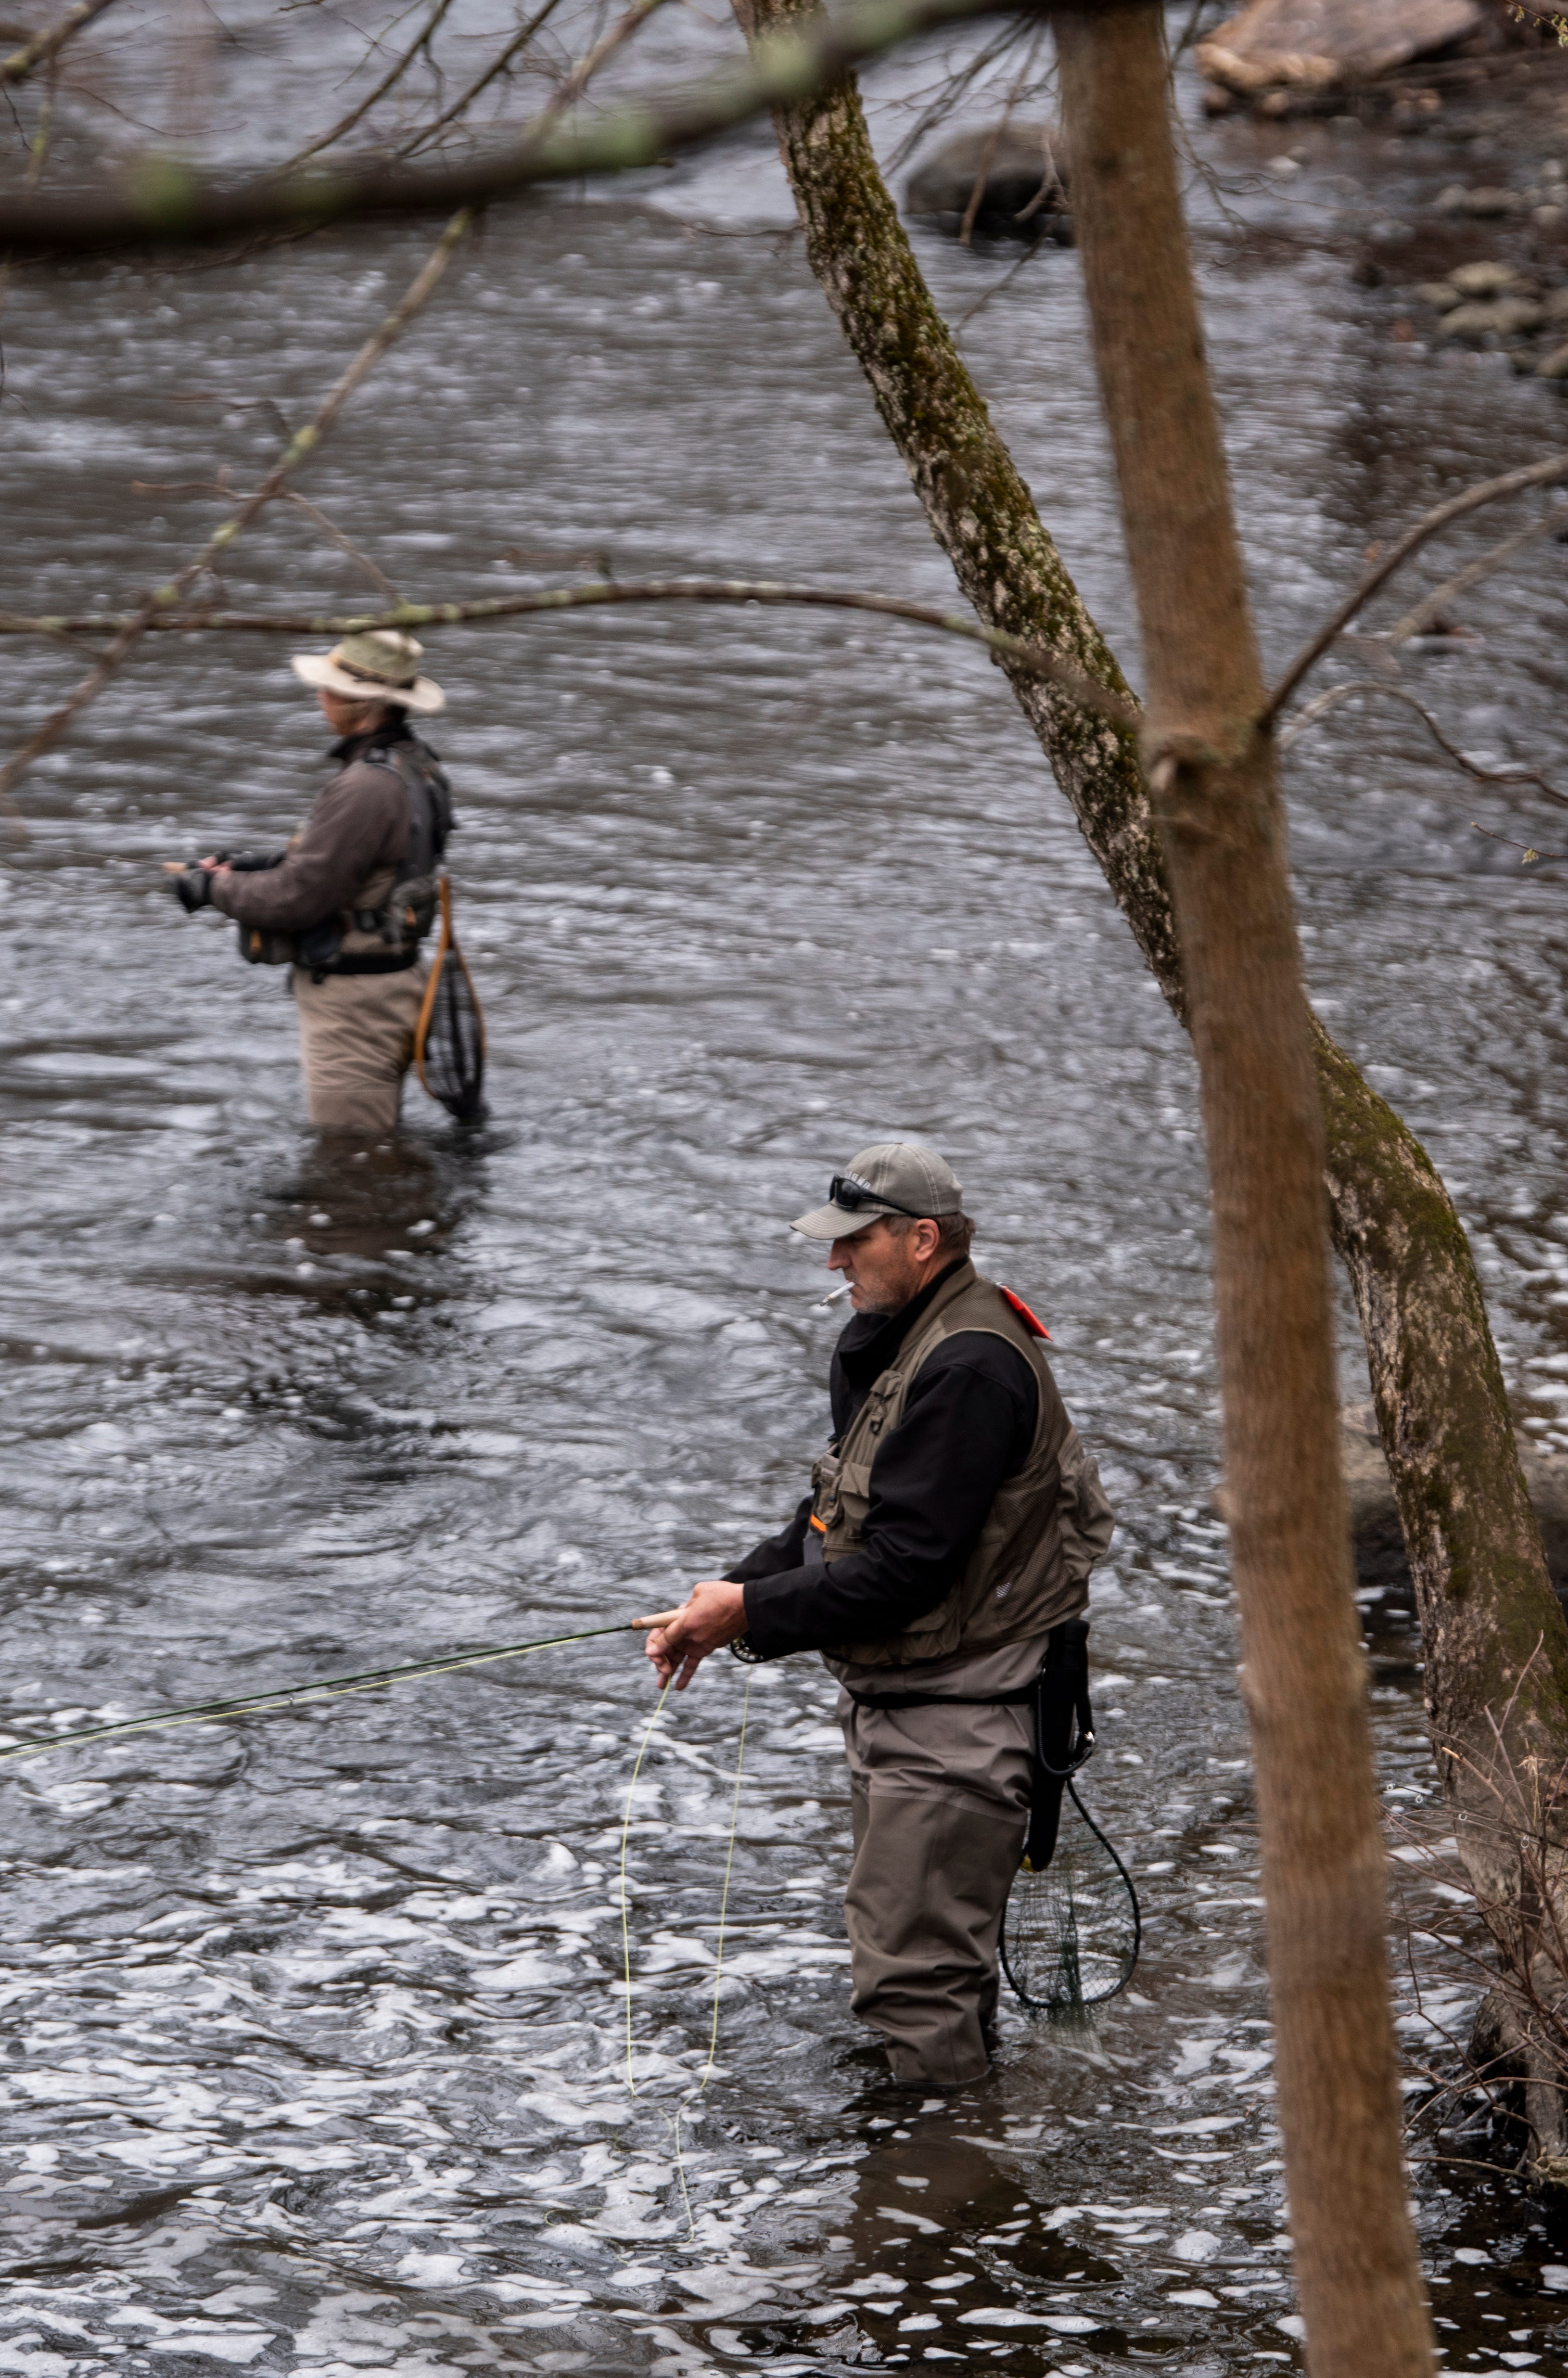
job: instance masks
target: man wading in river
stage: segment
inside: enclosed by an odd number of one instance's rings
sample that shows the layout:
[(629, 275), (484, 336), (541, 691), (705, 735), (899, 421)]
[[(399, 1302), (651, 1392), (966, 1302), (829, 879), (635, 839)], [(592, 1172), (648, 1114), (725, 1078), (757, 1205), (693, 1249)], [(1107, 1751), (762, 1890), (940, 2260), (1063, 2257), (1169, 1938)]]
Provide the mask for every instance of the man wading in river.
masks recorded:
[(1067, 1417), (1026, 1307), (975, 1270), (959, 1183), (939, 1156), (914, 1145), (868, 1147), (830, 1185), (830, 1201), (791, 1227), (830, 1245), (828, 1267), (850, 1282), (853, 1315), (833, 1352), (830, 1382), (833, 1440), (813, 1469), (813, 1490), (784, 1531), (655, 1622), (646, 1648), (662, 1681), (685, 1688), (703, 1657), (726, 1643), (759, 1661), (818, 1650), (843, 1686), (839, 1705), (852, 1784), (854, 1859), (845, 1904), (855, 2012), (884, 2036), (895, 2080), (920, 2088), (964, 2086), (986, 2072), (998, 1993), (997, 1948), (1003, 1910), (1027, 1831), (1035, 1749), (1027, 1690), (1043, 1668), (1050, 1630), (1084, 1610), (1089, 1570), (1108, 1546), (1114, 1522), (1095, 1467)]
[(417, 673), (422, 647), (407, 634), (377, 631), (348, 638), (329, 654), (295, 655), (291, 666), (316, 694), (335, 739), (330, 756), (341, 764), (286, 851), (264, 857), (216, 855), (174, 874), (174, 890), (188, 912), (211, 905), (238, 921), (242, 955), (254, 963), (291, 965), (310, 1118), (324, 1130), (385, 1135), (396, 1130), (403, 1078), (413, 1056), (425, 982), (419, 946), (434, 918), (438, 864), (453, 823), (449, 788), (435, 754), (410, 731), (408, 715), (438, 713), (446, 700), (438, 686)]

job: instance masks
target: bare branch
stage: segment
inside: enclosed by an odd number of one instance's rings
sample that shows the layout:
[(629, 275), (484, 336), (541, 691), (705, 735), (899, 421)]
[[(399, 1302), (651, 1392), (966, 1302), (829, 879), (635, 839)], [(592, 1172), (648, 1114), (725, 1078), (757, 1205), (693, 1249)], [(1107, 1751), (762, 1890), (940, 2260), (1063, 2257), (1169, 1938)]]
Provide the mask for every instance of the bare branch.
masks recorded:
[(34, 34), (27, 42), (0, 61), (0, 86), (15, 85), (24, 80), (39, 66), (52, 62), (73, 36), (114, 4), (114, 0), (76, 0), (76, 4), (53, 24)]
[(1273, 722), (1303, 679), (1370, 599), (1414, 552), (1454, 520), (1483, 506), (1533, 487), (1557, 484), (1568, 477), (1568, 456), (1558, 456), (1506, 474), (1466, 489), (1427, 512), (1384, 553), (1325, 623), (1299, 651), (1268, 695), (1257, 723), (1263, 727)]
[(1520, 552), (1545, 536), (1568, 532), (1568, 504), (1546, 512), (1540, 519), (1501, 542), (1437, 587), (1389, 631), (1389, 643), (1395, 645), (1428, 631), (1453, 600), (1503, 567)]
[[(294, 489), (285, 487), (279, 491), (280, 499), (305, 512), (345, 556), (353, 561), (389, 602), (400, 603), (402, 598), (397, 586), (360, 547), (317, 506)], [(228, 465), (223, 465), (216, 481), (131, 482), (132, 493), (143, 495), (195, 494), (216, 496), (227, 503), (233, 500), (235, 491), (228, 480)]]
[(1433, 716), (1416, 697), (1398, 685), (1383, 680), (1352, 680), (1328, 690), (1296, 713), (1278, 740), (1282, 752), (1331, 712), (1354, 696), (1370, 695), (1399, 701), (1420, 719), (1436, 743), (1455, 764), (1476, 781), (1490, 785), (1529, 783), (1551, 800), (1568, 809), (1568, 798), (1538, 771), (1523, 763), (1496, 770), (1476, 763), (1452, 742)]
[[(145, 620), (141, 631), (248, 633), (341, 636), (384, 628), (411, 630), (495, 621), (616, 605), (681, 602), (856, 609), (894, 618), (963, 638), (1051, 681), (1081, 707), (1131, 734), (1142, 731), (1143, 713), (1040, 646), (962, 616), (890, 595), (773, 582), (676, 581), (608, 582), (456, 603), (404, 604), (377, 614), (259, 614), (216, 610), (176, 612), (168, 607)], [(54, 637), (131, 625), (139, 613), (122, 620), (95, 614), (79, 617), (0, 614), (0, 633)]]
[(293, 437), (266, 479), (209, 538), (199, 553), (173, 580), (148, 594), (137, 610), (117, 623), (113, 640), (89, 674), (0, 770), (0, 800), (14, 808), (13, 789), (32, 762), (57, 742), (77, 715), (103, 690), (144, 633), (185, 601), (201, 576), (220, 560), (265, 506), (282, 491), (287, 476), (329, 433), (348, 399), (428, 300), (473, 219), (465, 210), (452, 219), (400, 303), (361, 347), (311, 420)]
[(295, 153), (285, 170), (298, 166), (346, 136), (398, 83), (422, 51), (425, 50), (452, 5), (452, 0), (437, 0), (415, 39), (394, 63), (369, 94), (326, 132)]
[(1472, 820), (1472, 830), (1499, 844), (1521, 851), (1521, 866), (1540, 866), (1551, 863), (1559, 863), (1568, 858), (1568, 851), (1541, 850), (1530, 845), (1519, 842), (1514, 838), (1500, 835)]
[[(308, 232), (327, 224), (481, 206), (548, 182), (611, 174), (652, 164), (668, 152), (701, 144), (776, 105), (795, 102), (839, 81), (853, 69), (930, 29), (995, 13), (999, 0), (858, 0), (844, 16), (759, 40), (748, 57), (699, 86), (655, 95), (609, 112), (590, 126), (561, 127), (440, 167), (361, 166), (298, 174), (276, 173), (225, 185), (171, 159), (148, 160), (128, 198), (116, 193), (46, 202), (18, 196), (0, 205), (0, 251), (18, 259), (121, 252), (150, 247), (190, 250), (269, 232)], [(1059, 14), (1071, 0), (1032, 0), (1032, 13)], [(1138, 0), (1097, 0), (1100, 8), (1119, 10)]]
[(521, 55), (552, 15), (561, 0), (544, 0), (544, 5), (480, 74), (475, 77), (453, 102), (419, 129), (396, 152), (404, 158), (429, 145), (438, 133), (464, 115), (482, 94), (498, 78), (508, 72), (517, 58)]
[(883, 170), (888, 180), (904, 166), (922, 140), (950, 116), (975, 82), (1029, 30), (1026, 25), (1016, 22), (1008, 24), (1001, 33), (973, 54), (960, 69), (942, 77), (936, 89), (936, 96), (930, 99), (888, 158)]
[[(974, 227), (983, 201), (990, 168), (999, 143), (1010, 126), (1012, 114), (1033, 72), (1045, 28), (1036, 28), (1022, 65), (1008, 95), (1002, 113), (988, 133), (962, 221), (959, 236), (961, 246), (970, 246)], [(1055, 177), (1049, 159), (1046, 160), (1043, 187)]]
[(577, 102), (596, 72), (662, 4), (664, 0), (632, 0), (632, 5), (593, 44), (569, 73), (523, 137), (533, 138)]

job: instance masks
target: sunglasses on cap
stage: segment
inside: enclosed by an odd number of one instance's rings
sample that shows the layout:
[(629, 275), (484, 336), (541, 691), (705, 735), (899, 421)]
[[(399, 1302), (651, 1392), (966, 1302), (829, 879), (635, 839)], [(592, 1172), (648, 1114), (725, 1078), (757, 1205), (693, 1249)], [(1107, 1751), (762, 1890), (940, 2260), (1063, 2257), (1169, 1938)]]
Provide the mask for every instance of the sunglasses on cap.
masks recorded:
[(830, 1183), (829, 1202), (844, 1211), (854, 1213), (869, 1207), (890, 1209), (901, 1215), (916, 1219), (926, 1219), (913, 1209), (899, 1204), (851, 1175), (834, 1175)]

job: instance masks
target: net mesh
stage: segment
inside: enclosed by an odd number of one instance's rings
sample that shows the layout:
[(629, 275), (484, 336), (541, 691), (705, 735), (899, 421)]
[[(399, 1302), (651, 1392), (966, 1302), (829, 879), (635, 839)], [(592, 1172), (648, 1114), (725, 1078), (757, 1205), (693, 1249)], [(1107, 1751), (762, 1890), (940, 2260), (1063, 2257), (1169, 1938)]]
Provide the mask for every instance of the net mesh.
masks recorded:
[(441, 932), (422, 1010), (414, 1055), (423, 1087), (460, 1123), (484, 1123), (488, 1111), (483, 1094), (485, 1046), (484, 1017), (469, 970), (450, 928), (449, 891), (444, 880), (441, 886)]
[(1054, 1854), (1044, 1872), (1023, 1867), (1013, 1880), (1005, 1913), (1000, 1945), (1002, 1967), (1016, 1997), (1033, 2010), (1063, 2012), (1097, 2005), (1125, 1988), (1136, 1965), (1141, 1935), (1141, 1918), (1134, 1886), (1116, 1852), (1087, 1814), (1074, 1786), (1069, 1783)]

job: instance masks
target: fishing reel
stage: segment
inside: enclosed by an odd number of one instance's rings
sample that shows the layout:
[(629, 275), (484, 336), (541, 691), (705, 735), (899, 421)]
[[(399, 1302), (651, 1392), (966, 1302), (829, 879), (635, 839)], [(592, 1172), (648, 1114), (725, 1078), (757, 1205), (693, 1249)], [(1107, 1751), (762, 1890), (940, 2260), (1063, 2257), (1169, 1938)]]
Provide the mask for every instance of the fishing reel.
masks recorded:
[(164, 862), (173, 894), (188, 915), (211, 906), (211, 870), (197, 863), (175, 862)]

